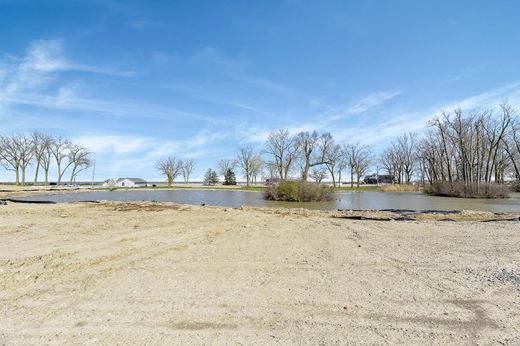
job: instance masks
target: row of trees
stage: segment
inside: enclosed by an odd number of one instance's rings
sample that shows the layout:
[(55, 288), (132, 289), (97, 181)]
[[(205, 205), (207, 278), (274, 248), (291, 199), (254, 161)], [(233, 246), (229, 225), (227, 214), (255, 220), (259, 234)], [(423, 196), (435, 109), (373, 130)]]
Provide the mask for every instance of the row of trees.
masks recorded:
[(59, 186), (65, 176), (66, 172), (70, 172), (69, 181), (70, 184), (74, 183), (78, 174), (92, 166), (92, 153), (86, 148), (80, 144), (73, 142), (66, 138), (54, 136), (39, 132), (35, 132), (31, 135), (20, 134), (9, 136), (0, 136), (0, 164), (7, 169), (14, 172), (16, 185), (26, 185), (27, 181), (27, 168), (33, 165), (34, 171), (34, 175), (33, 184), (38, 184), (39, 176), (42, 170), (44, 175), (44, 184), (49, 185), (49, 173), (52, 167), (56, 168), (57, 175), (56, 182)]
[[(338, 144), (330, 133), (303, 132), (293, 135), (286, 129), (280, 129), (269, 134), (264, 150), (256, 151), (250, 146), (240, 148), (236, 158), (220, 160), (217, 164), (217, 170), (212, 172), (225, 177), (240, 170), (248, 186), (260, 177), (271, 179), (288, 180), (292, 178), (299, 178), (305, 181), (311, 179), (318, 183), (330, 177), (334, 186), (341, 182), (343, 173), (349, 172), (351, 186), (358, 185), (371, 168), (377, 167), (378, 172), (385, 173), (396, 183), (406, 185), (418, 179), (422, 184), (444, 182), (451, 184), (461, 183), (466, 187), (474, 186), (479, 191), (481, 184), (488, 185), (492, 182), (503, 184), (509, 176), (520, 183), (520, 121), (515, 110), (509, 104), (502, 104), (498, 115), (491, 110), (480, 111), (464, 114), (460, 109), (450, 113), (444, 113), (428, 122), (428, 128), (422, 136), (412, 132), (396, 137), (380, 155), (374, 155), (372, 147), (358, 143)], [(168, 179), (169, 184), (182, 172), (187, 182), (194, 165), (194, 160), (187, 160), (193, 165), (185, 167), (186, 161), (173, 159), (161, 160), (156, 166)]]
[(508, 178), (520, 182), (520, 123), (517, 113), (509, 104), (502, 104), (499, 108), (499, 114), (494, 114), (493, 110), (477, 111), (465, 114), (459, 109), (451, 113), (446, 112), (430, 121), (425, 135), (421, 138), (413, 133), (402, 135), (392, 142), (389, 148), (381, 155), (381, 162), (385, 170), (390, 174), (395, 176), (398, 183), (409, 183), (414, 176), (424, 184), (447, 183), (452, 191), (456, 185), (462, 185), (464, 191), (477, 195), (481, 194), (481, 187), (488, 188), (491, 183), (503, 184)]
[(306, 181), (310, 178), (319, 183), (329, 175), (335, 187), (341, 180), (343, 172), (349, 170), (351, 177), (351, 185), (354, 185), (354, 175), (358, 186), (361, 178), (367, 173), (372, 161), (372, 147), (358, 143), (341, 145), (336, 142), (332, 135), (328, 132), (321, 134), (315, 131), (311, 132), (301, 132), (292, 136), (287, 129), (281, 129), (269, 134), (264, 152), (270, 159), (267, 163), (267, 168), (270, 177), (285, 180), (292, 176), (299, 176), (302, 180)]
[[(372, 152), (369, 146), (359, 144), (343, 145), (337, 145), (331, 133), (301, 132), (296, 135), (291, 135), (287, 129), (281, 129), (269, 134), (264, 150), (256, 151), (250, 146), (241, 147), (235, 159), (225, 159), (218, 161), (216, 173), (225, 177), (231, 175), (235, 176), (235, 171), (240, 170), (246, 181), (247, 186), (257, 182), (259, 178), (287, 180), (297, 176), (305, 180), (312, 179), (317, 182), (321, 182), (325, 178), (330, 175), (335, 187), (340, 180), (346, 168), (350, 168), (352, 185), (356, 175), (358, 186), (361, 179), (370, 167)], [(266, 161), (263, 156), (267, 157)]]
[(156, 169), (163, 175), (165, 176), (167, 180), (168, 186), (172, 186), (173, 182), (177, 177), (182, 175), (185, 183), (189, 182), (192, 173), (194, 169), (197, 161), (191, 158), (183, 159), (179, 159), (173, 156), (168, 158), (157, 161), (155, 165)]
[(520, 123), (517, 113), (509, 104), (501, 104), (499, 114), (495, 115), (492, 110), (473, 112), (465, 115), (460, 109), (450, 113), (444, 113), (430, 122), (428, 132), (417, 144), (417, 167), (420, 172), (420, 179), (429, 183), (448, 182), (452, 189), (455, 183), (463, 184), (465, 189), (475, 189), (478, 194), (482, 185), (486, 188), (492, 182), (499, 184), (505, 183), (507, 177), (511, 177), (520, 183)]

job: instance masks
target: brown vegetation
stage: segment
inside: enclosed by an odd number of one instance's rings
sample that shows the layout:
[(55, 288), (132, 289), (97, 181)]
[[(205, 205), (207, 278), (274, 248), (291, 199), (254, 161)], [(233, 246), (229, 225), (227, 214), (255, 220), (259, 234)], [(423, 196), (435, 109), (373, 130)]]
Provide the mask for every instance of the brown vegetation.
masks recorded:
[(510, 195), (510, 189), (508, 186), (491, 183), (482, 184), (472, 183), (455, 182), (451, 184), (447, 182), (437, 182), (427, 186), (424, 191), (428, 194), (438, 196), (469, 198), (508, 198)]
[(421, 191), (420, 187), (418, 185), (406, 184), (389, 184), (381, 186), (379, 190), (382, 192), (417, 192)]

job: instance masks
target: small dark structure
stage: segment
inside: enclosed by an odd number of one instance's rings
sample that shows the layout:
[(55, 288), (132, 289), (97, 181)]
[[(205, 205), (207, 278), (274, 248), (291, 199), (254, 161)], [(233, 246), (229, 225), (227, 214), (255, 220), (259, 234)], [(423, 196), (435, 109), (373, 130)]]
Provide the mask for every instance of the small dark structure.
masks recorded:
[(365, 184), (376, 184), (380, 183), (389, 184), (396, 182), (393, 175), (383, 175), (371, 174), (373, 175), (365, 176), (364, 181)]

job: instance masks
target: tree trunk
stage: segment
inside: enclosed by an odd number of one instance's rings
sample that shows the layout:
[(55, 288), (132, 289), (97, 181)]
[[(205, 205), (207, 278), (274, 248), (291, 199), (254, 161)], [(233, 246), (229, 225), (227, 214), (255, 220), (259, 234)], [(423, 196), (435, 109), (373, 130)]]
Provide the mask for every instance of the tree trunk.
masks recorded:
[(302, 179), (305, 183), (308, 179), (308, 175), (310, 168), (310, 164), (308, 160), (307, 160), (305, 165)]
[(72, 185), (75, 177), (76, 171), (76, 167), (74, 167), (71, 173), (70, 180), (69, 179), (69, 184)]
[(40, 162), (36, 162), (36, 167), (34, 181), (34, 185), (36, 186), (38, 182), (38, 178), (40, 165)]
[(59, 162), (57, 162), (57, 169), (58, 173), (57, 186), (60, 186), (62, 173), (61, 172), (61, 166)]
[(26, 174), (26, 168), (24, 167), (22, 167), (22, 186), (25, 186)]

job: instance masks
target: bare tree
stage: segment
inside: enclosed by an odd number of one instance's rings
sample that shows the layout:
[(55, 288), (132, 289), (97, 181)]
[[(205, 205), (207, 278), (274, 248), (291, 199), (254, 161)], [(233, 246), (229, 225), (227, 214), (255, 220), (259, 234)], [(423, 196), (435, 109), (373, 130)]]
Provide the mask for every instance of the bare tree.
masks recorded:
[(187, 158), (189, 159), (185, 159), (181, 160), (182, 173), (184, 180), (184, 182), (188, 183), (189, 181), (190, 176), (195, 168), (196, 160), (192, 158)]
[(338, 160), (336, 165), (337, 167), (337, 175), (338, 177), (337, 183), (341, 188), (342, 174), (348, 166), (348, 157), (346, 151), (342, 148), (341, 148)]
[(396, 178), (397, 182), (400, 184), (405, 182), (410, 184), (412, 177), (418, 166), (417, 143), (417, 134), (410, 132), (397, 137), (396, 140), (391, 141), (389, 148), (386, 149), (380, 157), (380, 162), (388, 174)]
[(63, 167), (63, 159), (67, 158), (69, 149), (71, 144), (69, 140), (65, 138), (61, 137), (56, 137), (52, 142), (50, 147), (50, 151), (53, 157), (56, 164), (57, 172), (57, 183), (58, 187), (61, 183), (61, 180), (67, 168), (72, 164), (70, 161)]
[(263, 170), (264, 164), (264, 162), (260, 154), (255, 154), (253, 157), (251, 165), (251, 176), (250, 180), (253, 181), (256, 185), (258, 176), (261, 176)]
[(359, 187), (361, 177), (367, 172), (371, 162), (371, 149), (369, 146), (356, 143), (358, 144), (349, 144), (344, 147), (350, 172), (350, 180), (351, 188), (353, 188), (354, 180), (354, 173), (356, 176), (357, 187)]
[(320, 184), (321, 183), (323, 179), (327, 177), (327, 169), (324, 167), (322, 166), (312, 167), (309, 177), (312, 179), (318, 184)]
[(240, 148), (237, 158), (238, 165), (241, 167), (243, 174), (246, 179), (246, 186), (250, 186), (252, 174), (255, 155), (251, 146), (248, 146)]
[(383, 169), (392, 179), (392, 184), (398, 175), (400, 175), (400, 167), (397, 153), (393, 144), (391, 147), (384, 150), (380, 157), (380, 163)]
[(417, 134), (412, 132), (399, 136), (397, 140), (398, 142), (399, 153), (404, 175), (405, 177), (406, 183), (410, 183), (412, 179), (412, 176), (416, 168), (416, 150)]
[[(0, 158), (4, 167), (8, 170), (14, 171), (16, 176), (16, 185), (25, 185), (26, 181), (26, 170), (33, 158), (33, 148), (31, 136), (21, 135), (15, 135), (17, 136), (5, 137), (1, 137), (0, 142)], [(21, 175), (21, 181), (20, 178), (20, 173)]]
[(238, 164), (237, 160), (235, 159), (223, 159), (218, 161), (217, 166), (218, 174), (224, 176), (225, 176), (227, 171), (230, 170), (234, 172)]
[[(329, 147), (329, 149), (326, 153), (326, 161), (325, 165), (332, 179), (334, 188), (337, 184), (336, 179), (338, 173), (341, 180), (341, 170), (346, 167), (341, 167), (343, 162), (342, 159), (342, 149), (340, 145), (334, 144)], [(339, 168), (339, 173), (338, 171)]]
[(33, 150), (35, 162), (35, 167), (34, 186), (38, 183), (39, 172), (40, 168), (44, 168), (46, 175), (45, 184), (48, 185), (48, 172), (50, 164), (50, 155), (51, 155), (49, 150), (52, 143), (52, 138), (50, 135), (36, 131), (37, 132), (33, 132), (32, 137)]
[(367, 173), (371, 163), (371, 148), (368, 146), (362, 146), (360, 152), (359, 150), (356, 164), (355, 169), (357, 180), (357, 187), (359, 187), (360, 183), (360, 179)]
[(182, 168), (182, 162), (175, 157), (168, 157), (168, 158), (157, 161), (155, 165), (156, 169), (162, 174), (166, 176), (167, 180), (168, 186), (172, 186), (173, 182), (178, 175), (181, 174)]
[(20, 166), (22, 177), (21, 185), (26, 185), (26, 168), (30, 165), (32, 161), (34, 156), (32, 140), (31, 136), (23, 135), (19, 135), (14, 137), (15, 144), (18, 148), (20, 160)]
[(520, 122), (516, 116), (515, 119), (511, 126), (511, 128), (504, 142), (504, 148), (511, 162), (511, 169), (519, 188), (520, 186)]
[(86, 148), (79, 144), (72, 144), (69, 146), (68, 159), (69, 159), (68, 163), (72, 169), (69, 181), (70, 185), (74, 183), (78, 174), (83, 171), (91, 167), (92, 163), (92, 158), (91, 160), (92, 153)]
[(0, 137), (0, 156), (2, 165), (8, 170), (15, 172), (15, 181), (16, 185), (20, 185), (20, 161), (21, 163), (20, 153), (15, 141), (13, 137)]
[[(51, 136), (50, 135), (43, 141), (47, 142), (42, 146), (42, 150), (43, 149), (39, 158), (40, 160), (40, 166), (44, 171), (44, 177), (45, 175), (44, 182), (47, 187), (49, 184), (49, 174), (50, 168), (52, 164), (53, 158), (53, 154), (52, 149), (54, 144), (54, 140), (56, 140)], [(35, 175), (35, 182), (37, 178), (37, 175)]]
[(269, 179), (271, 180), (279, 177), (279, 173), (278, 166), (275, 162), (271, 161), (269, 161), (265, 163), (266, 171), (264, 175), (264, 179), (266, 180)]
[[(493, 114), (493, 110), (475, 111), (464, 115), (461, 109), (455, 109), (453, 113), (443, 112), (442, 118), (437, 117), (430, 122), (430, 130), (424, 138), (419, 141), (419, 153), (418, 158), (423, 172), (430, 183), (448, 183), (449, 193), (454, 192), (456, 186), (460, 196), (487, 195), (491, 181), (500, 184), (505, 182), (507, 172), (514, 168), (513, 152), (507, 152), (512, 150), (511, 134), (515, 129), (516, 111), (509, 105), (503, 103), (500, 107), (501, 114), (497, 116)], [(482, 185), (485, 191), (480, 191)]]
[(325, 133), (320, 136), (315, 130), (311, 133), (307, 132), (300, 132), (296, 138), (296, 144), (302, 164), (302, 180), (307, 182), (310, 168), (325, 164), (327, 161), (327, 154), (334, 141), (332, 135), (329, 133)]
[(270, 155), (275, 159), (272, 162), (276, 168), (280, 179), (286, 180), (291, 169), (298, 156), (298, 149), (296, 137), (291, 136), (287, 129), (281, 129), (269, 134), (264, 152)]

